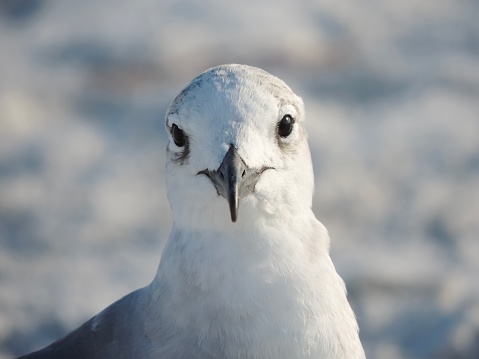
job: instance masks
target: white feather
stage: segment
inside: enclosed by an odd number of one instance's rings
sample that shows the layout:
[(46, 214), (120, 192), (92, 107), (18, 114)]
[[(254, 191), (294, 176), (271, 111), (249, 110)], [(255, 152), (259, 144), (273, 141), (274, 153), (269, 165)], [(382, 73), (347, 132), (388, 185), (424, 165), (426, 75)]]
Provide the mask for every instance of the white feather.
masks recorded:
[[(159, 305), (153, 309), (161, 312), (160, 317), (186, 337), (199, 341), (195, 350), (229, 358), (364, 358), (364, 353), (359, 340), (356, 320), (347, 299), (344, 284), (336, 272), (329, 256), (329, 237), (325, 228), (314, 216), (311, 210), (314, 180), (309, 150), (303, 125), (304, 115), (303, 102), (282, 81), (258, 69), (239, 65), (229, 65), (209, 70), (194, 81), (171, 105), (167, 117), (167, 127), (175, 123), (189, 136), (190, 144), (188, 160), (181, 164), (176, 161), (174, 143), (170, 140), (167, 162), (167, 187), (175, 222), (155, 279), (149, 290)], [(226, 201), (219, 196), (208, 177), (195, 175), (201, 170), (218, 168), (231, 143), (250, 168), (273, 167), (263, 173), (253, 192), (240, 203), (238, 223), (231, 222)], [(295, 118), (293, 133), (283, 140), (276, 135), (276, 125), (285, 113)], [(184, 344), (176, 339), (179, 346)]]

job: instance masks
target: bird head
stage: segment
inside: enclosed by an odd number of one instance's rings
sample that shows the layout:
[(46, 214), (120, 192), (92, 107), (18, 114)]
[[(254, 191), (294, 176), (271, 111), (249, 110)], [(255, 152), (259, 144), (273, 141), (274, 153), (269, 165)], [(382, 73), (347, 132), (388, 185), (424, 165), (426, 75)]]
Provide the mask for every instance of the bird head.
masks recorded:
[(233, 229), (251, 225), (258, 221), (281, 220), (300, 211), (310, 210), (314, 183), (311, 161), (304, 124), (304, 108), (302, 100), (281, 80), (260, 69), (243, 65), (226, 65), (213, 68), (196, 77), (174, 100), (167, 111), (165, 123), (169, 141), (167, 148), (166, 172), (168, 196), (176, 224), (199, 228), (205, 225)]

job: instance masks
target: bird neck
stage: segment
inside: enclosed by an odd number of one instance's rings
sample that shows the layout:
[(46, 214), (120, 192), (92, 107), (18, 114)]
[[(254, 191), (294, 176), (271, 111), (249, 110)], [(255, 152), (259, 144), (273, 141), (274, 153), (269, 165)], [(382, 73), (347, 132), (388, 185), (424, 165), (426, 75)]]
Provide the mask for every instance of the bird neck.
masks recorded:
[[(357, 328), (355, 318), (347, 302), (343, 282), (336, 273), (328, 255), (329, 238), (325, 229), (312, 215), (288, 224), (273, 223), (256, 227), (227, 232), (187, 230), (174, 225), (170, 237), (164, 250), (157, 274), (149, 289), (150, 303), (148, 317), (157, 319), (151, 323), (163, 323), (165, 327), (161, 333), (177, 332), (188, 338), (195, 337), (201, 342), (202, 350), (217, 350), (219, 340), (226, 349), (234, 352), (238, 348), (247, 348), (251, 353), (243, 357), (299, 357), (298, 353), (326, 354), (332, 351), (346, 351), (339, 358), (353, 358), (357, 355), (345, 355), (356, 348), (334, 341), (345, 332), (353, 338), (357, 337)], [(266, 355), (264, 350), (277, 352), (273, 355)], [(360, 342), (355, 338), (355, 347)], [(229, 357), (223, 352), (219, 356)], [(263, 343), (269, 343), (266, 349)]]
[(207, 229), (203, 227), (199, 229), (187, 228), (174, 224), (169, 238), (163, 253), (157, 275), (157, 279), (163, 279), (174, 273), (181, 273), (186, 281), (192, 285), (196, 283), (204, 287), (215, 287), (224, 280), (231, 280), (233, 276), (245, 276), (256, 268), (269, 269), (273, 268), (280, 272), (283, 268), (294, 268), (301, 264), (310, 265), (312, 256), (321, 255), (328, 257), (329, 245), (329, 237), (325, 228), (317, 221), (312, 212), (308, 211), (301, 216), (284, 220), (256, 220), (248, 226), (237, 223), (230, 223), (228, 230), (224, 227), (215, 229)]

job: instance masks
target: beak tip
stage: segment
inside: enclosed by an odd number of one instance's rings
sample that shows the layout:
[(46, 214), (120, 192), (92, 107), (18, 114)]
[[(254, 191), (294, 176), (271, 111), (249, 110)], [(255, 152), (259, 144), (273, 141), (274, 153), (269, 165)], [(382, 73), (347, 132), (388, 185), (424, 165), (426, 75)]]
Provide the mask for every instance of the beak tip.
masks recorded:
[(231, 218), (231, 220), (234, 224), (237, 220), (237, 210), (235, 208), (231, 208), (230, 212)]

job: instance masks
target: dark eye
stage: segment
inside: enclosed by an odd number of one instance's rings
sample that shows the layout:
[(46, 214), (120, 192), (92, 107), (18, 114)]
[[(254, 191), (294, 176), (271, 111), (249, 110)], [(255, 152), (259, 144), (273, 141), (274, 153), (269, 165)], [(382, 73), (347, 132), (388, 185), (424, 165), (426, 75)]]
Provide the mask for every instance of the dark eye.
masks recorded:
[(277, 127), (277, 131), (278, 135), (282, 137), (286, 137), (290, 135), (293, 129), (294, 120), (293, 119), (290, 115), (285, 115), (278, 124)]
[(172, 136), (175, 144), (177, 145), (175, 146), (181, 147), (185, 146), (187, 137), (186, 136), (184, 132), (175, 124), (172, 125), (171, 134)]

